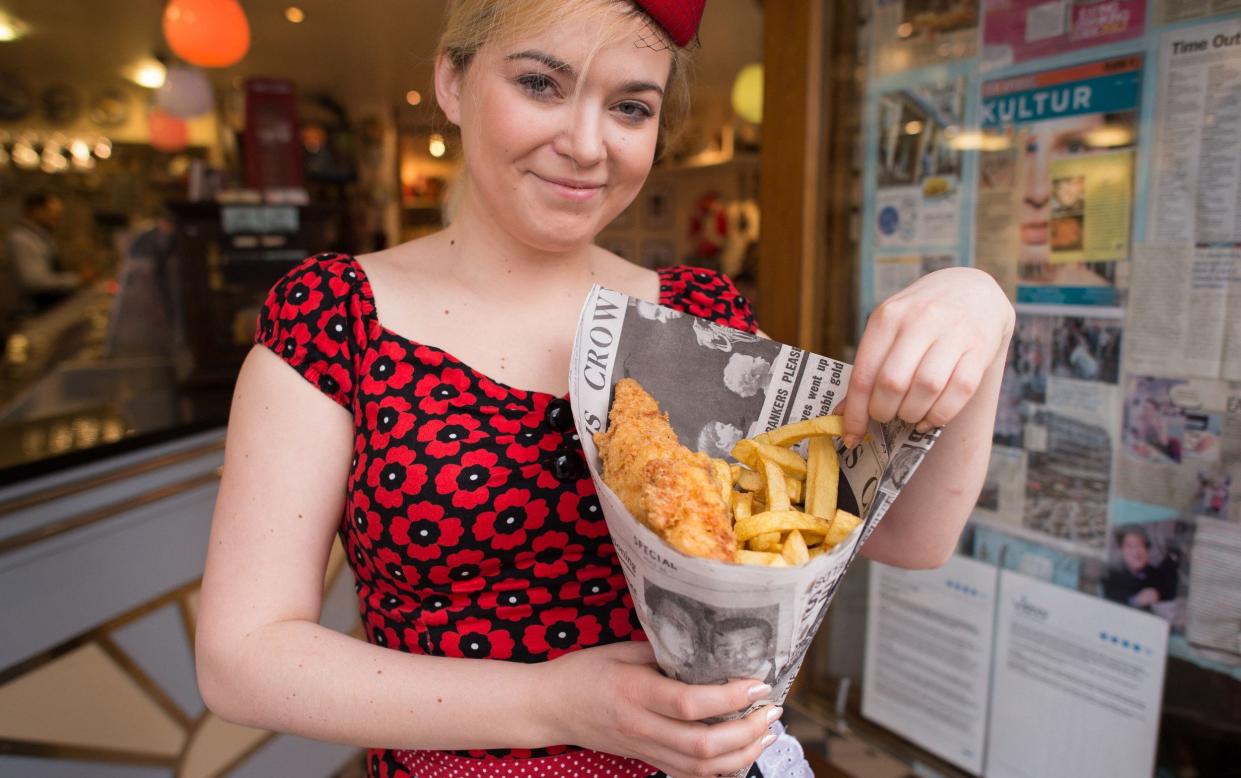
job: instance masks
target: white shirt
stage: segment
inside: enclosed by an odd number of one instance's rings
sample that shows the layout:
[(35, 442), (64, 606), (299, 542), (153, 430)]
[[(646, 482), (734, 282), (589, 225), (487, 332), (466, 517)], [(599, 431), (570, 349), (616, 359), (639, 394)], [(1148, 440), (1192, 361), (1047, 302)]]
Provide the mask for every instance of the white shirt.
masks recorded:
[(22, 290), (27, 293), (64, 292), (75, 290), (81, 283), (79, 275), (72, 272), (56, 272), (55, 267), (56, 248), (50, 234), (40, 226), (22, 218), (14, 225), (5, 242), (5, 251)]

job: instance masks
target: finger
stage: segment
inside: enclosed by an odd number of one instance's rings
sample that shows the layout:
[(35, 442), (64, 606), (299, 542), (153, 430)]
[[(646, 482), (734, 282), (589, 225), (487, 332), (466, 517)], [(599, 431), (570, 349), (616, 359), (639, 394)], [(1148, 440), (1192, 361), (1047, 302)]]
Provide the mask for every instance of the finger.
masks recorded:
[(923, 420), (950, 382), (962, 357), (959, 346), (949, 340), (940, 339), (932, 343), (914, 372), (907, 392), (897, 411), (897, 416), (904, 421), (915, 424)]
[(774, 741), (775, 735), (769, 732), (764, 734), (762, 738), (730, 753), (713, 758), (693, 761), (684, 772), (690, 776), (731, 776), (742, 770), (748, 769), (757, 759), (760, 754)]
[(976, 351), (971, 351), (963, 355), (948, 383), (936, 401), (924, 416), (924, 430), (933, 427), (944, 426), (957, 416), (975, 394), (990, 363), (987, 356)]
[(846, 445), (852, 446), (864, 436), (868, 427), (871, 396), (880, 368), (896, 336), (898, 327), (890, 303), (881, 304), (871, 315), (860, 341), (843, 406), (844, 428)]
[(888, 351), (878, 372), (872, 392), (868, 411), (870, 418), (885, 423), (895, 419), (899, 409), (911, 387), (915, 372), (934, 343), (934, 337), (928, 332), (915, 328), (907, 328), (900, 331)]
[(643, 694), (645, 707), (665, 717), (682, 721), (694, 721), (736, 713), (745, 709), (751, 704), (768, 696), (771, 691), (771, 686), (752, 680), (739, 680), (720, 685), (689, 685), (660, 675), (644, 687)]
[(739, 719), (711, 724), (698, 723), (676, 727), (676, 741), (671, 746), (685, 756), (699, 760), (713, 759), (745, 749), (763, 738), (772, 722), (778, 719), (782, 712), (779, 707), (764, 706)]

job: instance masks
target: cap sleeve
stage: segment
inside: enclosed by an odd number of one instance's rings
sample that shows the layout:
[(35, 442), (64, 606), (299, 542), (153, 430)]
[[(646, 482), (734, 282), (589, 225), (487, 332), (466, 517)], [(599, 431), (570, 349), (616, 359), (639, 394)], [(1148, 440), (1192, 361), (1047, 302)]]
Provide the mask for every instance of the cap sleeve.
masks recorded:
[(706, 268), (683, 266), (678, 266), (662, 270), (661, 294), (667, 305), (695, 316), (751, 333), (757, 332), (758, 328), (750, 301), (742, 295), (729, 277), (718, 271)]
[(365, 333), (359, 277), (349, 258), (333, 254), (322, 254), (306, 260), (284, 276), (273, 286), (259, 312), (255, 342), (268, 348), (331, 399), (347, 409), (352, 409), (353, 403), (357, 359), (365, 348)]

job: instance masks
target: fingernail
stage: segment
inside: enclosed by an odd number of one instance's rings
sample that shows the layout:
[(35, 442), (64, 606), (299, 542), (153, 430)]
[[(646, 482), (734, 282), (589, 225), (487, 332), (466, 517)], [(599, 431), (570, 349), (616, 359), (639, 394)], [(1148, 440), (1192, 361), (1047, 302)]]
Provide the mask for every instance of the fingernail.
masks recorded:
[(769, 724), (777, 719), (781, 716), (783, 711), (782, 707), (777, 706), (770, 708), (767, 714), (767, 720)]
[(930, 430), (931, 426), (926, 420), (921, 421), (915, 425), (915, 430), (920, 434), (924, 434)]
[(760, 742), (761, 747), (765, 749), (765, 748), (769, 746), (775, 741), (776, 737), (775, 733), (769, 733), (764, 736)]
[(858, 436), (851, 434), (846, 434), (844, 437), (844, 442), (846, 449), (852, 449), (858, 444), (859, 440)]
[(772, 690), (771, 686), (767, 684), (760, 684), (750, 687), (748, 690), (748, 696), (751, 701), (759, 700), (768, 696)]

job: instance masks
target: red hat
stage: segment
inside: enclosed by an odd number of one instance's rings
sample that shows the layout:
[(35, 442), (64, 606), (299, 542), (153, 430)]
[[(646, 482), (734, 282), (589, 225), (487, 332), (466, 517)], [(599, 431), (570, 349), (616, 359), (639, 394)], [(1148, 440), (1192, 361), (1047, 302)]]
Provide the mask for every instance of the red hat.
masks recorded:
[(677, 45), (683, 47), (692, 41), (697, 32), (704, 8), (706, 0), (633, 0), (636, 4), (646, 11), (663, 29)]

